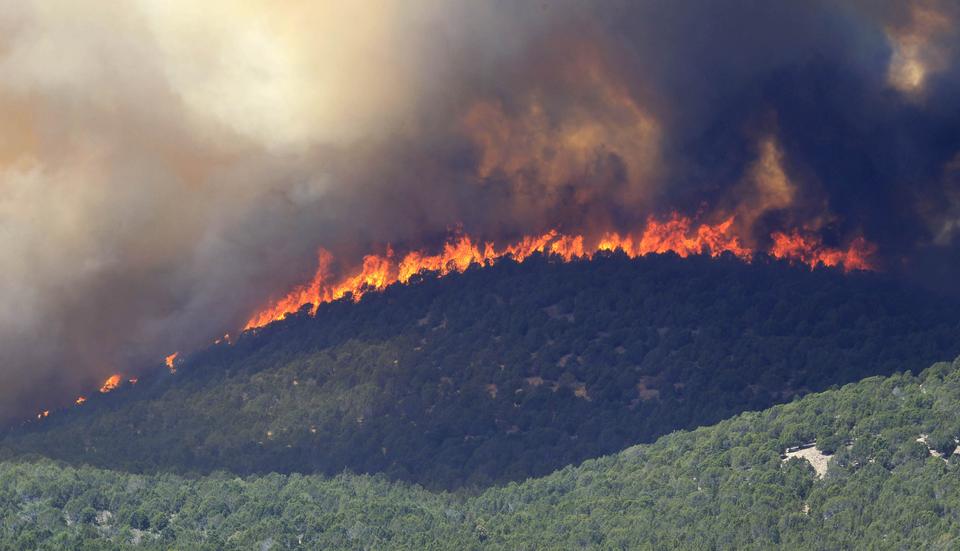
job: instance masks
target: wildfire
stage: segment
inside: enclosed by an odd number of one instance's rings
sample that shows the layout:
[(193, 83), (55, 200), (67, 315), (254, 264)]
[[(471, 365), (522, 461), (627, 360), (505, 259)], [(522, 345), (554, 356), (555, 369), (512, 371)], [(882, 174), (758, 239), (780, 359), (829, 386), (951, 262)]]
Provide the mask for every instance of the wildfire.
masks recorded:
[(794, 230), (789, 233), (778, 232), (772, 233), (773, 244), (769, 252), (773, 257), (798, 260), (812, 267), (821, 264), (828, 266), (841, 266), (846, 270), (868, 270), (872, 268), (869, 259), (876, 251), (876, 247), (861, 237), (855, 238), (846, 250), (836, 249), (825, 247), (814, 236), (801, 234), (798, 230)]
[(617, 234), (608, 234), (598, 243), (597, 250), (602, 251), (622, 250), (631, 257), (643, 256), (648, 254), (673, 252), (682, 257), (707, 253), (716, 256), (726, 251), (744, 259), (749, 259), (754, 251), (741, 245), (740, 240), (730, 232), (734, 221), (732, 217), (716, 225), (701, 225), (694, 229), (689, 218), (675, 215), (663, 222), (649, 221), (647, 226), (638, 239), (630, 236), (621, 237)]
[[(529, 236), (499, 249), (491, 242), (481, 243), (464, 234), (450, 239), (436, 255), (420, 250), (411, 251), (399, 258), (388, 245), (384, 254), (373, 254), (365, 256), (359, 269), (337, 278), (332, 271), (333, 255), (322, 248), (318, 255), (318, 268), (311, 282), (297, 288), (250, 318), (244, 329), (254, 329), (283, 318), (308, 304), (314, 313), (318, 306), (350, 295), (356, 301), (368, 292), (381, 290), (393, 283), (406, 283), (415, 275), (425, 271), (436, 272), (442, 276), (454, 272), (462, 272), (474, 264), (486, 266), (501, 258), (511, 257), (520, 263), (535, 253), (552, 255), (567, 261), (591, 257), (601, 251), (622, 251), (632, 258), (649, 254), (672, 252), (682, 257), (701, 254), (716, 256), (728, 252), (748, 262), (756, 252), (744, 244), (734, 231), (734, 218), (730, 217), (716, 224), (696, 223), (691, 218), (676, 213), (664, 219), (649, 217), (643, 231), (633, 234), (608, 233), (592, 241), (582, 235), (566, 235), (553, 230), (537, 236)], [(846, 250), (825, 247), (815, 236), (795, 232), (787, 233), (777, 232), (772, 235), (773, 245), (769, 252), (772, 256), (811, 265), (841, 266), (846, 270), (871, 269), (870, 258), (876, 248), (862, 238), (855, 239)]]
[(170, 355), (165, 357), (165, 362), (166, 366), (172, 373), (176, 372), (175, 362), (179, 354), (178, 352), (174, 352), (174, 353)]
[(107, 393), (112, 391), (116, 389), (119, 385), (121, 381), (121, 375), (116, 374), (107, 378), (99, 390), (99, 392), (103, 393)]
[(37, 414), (37, 420), (45, 418), (49, 416), (50, 412), (49, 410), (43, 410)]
[(80, 405), (84, 404), (87, 400), (87, 398), (83, 396), (78, 396), (75, 401), (75, 405)]

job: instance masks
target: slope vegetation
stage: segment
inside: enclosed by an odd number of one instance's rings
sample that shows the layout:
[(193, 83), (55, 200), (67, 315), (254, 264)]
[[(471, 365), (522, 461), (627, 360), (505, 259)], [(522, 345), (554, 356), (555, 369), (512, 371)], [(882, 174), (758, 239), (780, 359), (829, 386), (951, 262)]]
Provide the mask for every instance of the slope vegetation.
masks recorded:
[[(873, 378), (756, 413), (746, 413), (708, 428), (682, 432), (537, 479), (487, 490), (476, 496), (430, 492), (375, 476), (268, 475), (241, 477), (219, 473), (196, 479), (166, 474), (142, 475), (67, 466), (46, 460), (0, 462), (0, 547), (22, 549), (110, 548), (268, 549), (301, 547), (319, 549), (535, 549), (546, 548), (665, 549), (850, 549), (955, 549), (960, 542), (960, 456), (954, 453), (960, 428), (960, 362), (936, 364), (917, 377), (907, 374)], [(783, 459), (784, 450), (812, 443), (829, 458), (822, 479), (804, 458)]]
[(631, 259), (615, 255), (565, 265), (538, 257), (519, 264), (507, 260), (495, 266), (368, 295), (357, 304), (346, 301), (324, 305), (315, 317), (300, 314), (189, 357), (172, 376), (159, 366), (136, 386), (92, 398), (87, 404), (11, 432), (0, 443), (10, 453), (37, 453), (56, 459), (133, 472), (324, 473), (383, 473), (393, 480), (413, 481), (431, 489), (476, 488), (537, 476), (679, 430), (710, 424), (747, 410), (759, 410), (813, 391), (901, 369), (921, 369), (932, 361), (960, 353), (955, 304), (900, 287), (878, 275), (798, 268), (762, 259), (749, 265), (732, 258), (680, 258), (670, 255)]

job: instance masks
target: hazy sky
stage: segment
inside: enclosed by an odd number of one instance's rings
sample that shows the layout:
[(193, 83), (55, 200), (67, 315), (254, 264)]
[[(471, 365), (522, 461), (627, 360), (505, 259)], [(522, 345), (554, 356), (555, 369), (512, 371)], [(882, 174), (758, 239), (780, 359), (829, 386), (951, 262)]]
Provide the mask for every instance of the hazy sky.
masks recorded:
[(243, 325), (250, 313), (312, 274), (320, 245), (350, 262), (375, 244), (430, 245), (455, 226), (485, 238), (500, 239), (552, 228), (583, 231), (633, 227), (653, 211), (736, 213), (747, 239), (762, 239), (769, 227), (805, 226), (838, 243), (860, 234), (877, 243), (889, 271), (923, 271), (947, 280), (959, 274), (956, 235), (960, 227), (960, 75), (957, 61), (959, 9), (952, 1), (701, 1), (579, 2), (366, 1), (346, 2), (29, 0), (9, 3), (0, 11), (0, 261), (0, 414), (19, 413), (87, 391), (111, 373), (156, 369), (169, 351), (193, 349)]

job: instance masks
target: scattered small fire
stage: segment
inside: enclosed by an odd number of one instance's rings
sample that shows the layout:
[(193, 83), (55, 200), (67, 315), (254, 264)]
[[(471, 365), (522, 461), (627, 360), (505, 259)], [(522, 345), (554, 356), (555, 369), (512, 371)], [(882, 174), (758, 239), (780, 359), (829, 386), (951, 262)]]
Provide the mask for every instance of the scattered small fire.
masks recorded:
[(41, 419), (45, 418), (49, 416), (50, 412), (49, 410), (43, 410), (37, 414), (37, 419)]
[(136, 385), (138, 382), (138, 378), (136, 377), (131, 377), (133, 378), (129, 378), (128, 381), (131, 385)]
[(75, 405), (80, 405), (84, 404), (87, 400), (88, 399), (84, 396), (78, 396), (75, 401)]
[(118, 373), (109, 377), (108, 377), (98, 391), (102, 393), (107, 393), (112, 391), (116, 389), (119, 385), (121, 381), (121, 377)]
[[(348, 295), (358, 301), (365, 292), (381, 290), (393, 283), (406, 283), (416, 274), (426, 271), (438, 272), (441, 276), (454, 272), (462, 272), (474, 264), (486, 266), (503, 257), (510, 257), (520, 262), (537, 253), (552, 255), (567, 261), (591, 257), (601, 251), (622, 251), (632, 258), (650, 254), (672, 252), (682, 257), (701, 254), (716, 256), (728, 253), (750, 262), (756, 251), (747, 246), (735, 232), (733, 216), (715, 224), (697, 223), (690, 218), (675, 213), (665, 218), (649, 217), (643, 230), (633, 234), (608, 233), (591, 241), (583, 235), (566, 235), (553, 230), (537, 236), (529, 236), (499, 249), (491, 242), (481, 243), (464, 234), (450, 239), (436, 255), (420, 250), (411, 251), (399, 258), (388, 245), (384, 254), (366, 255), (358, 269), (341, 277), (332, 276), (333, 256), (322, 248), (318, 255), (318, 268), (311, 282), (297, 288), (250, 318), (244, 330), (258, 328), (298, 311), (305, 305), (311, 305), (314, 313), (320, 304), (334, 301)], [(811, 265), (842, 266), (846, 271), (872, 269), (870, 259), (876, 248), (861, 237), (854, 240), (845, 251), (825, 246), (817, 236), (794, 231), (789, 233), (777, 232), (771, 235), (773, 244), (768, 252), (775, 257)]]
[(176, 352), (165, 358), (165, 363), (167, 367), (172, 373), (176, 372), (175, 362), (179, 354), (180, 353)]

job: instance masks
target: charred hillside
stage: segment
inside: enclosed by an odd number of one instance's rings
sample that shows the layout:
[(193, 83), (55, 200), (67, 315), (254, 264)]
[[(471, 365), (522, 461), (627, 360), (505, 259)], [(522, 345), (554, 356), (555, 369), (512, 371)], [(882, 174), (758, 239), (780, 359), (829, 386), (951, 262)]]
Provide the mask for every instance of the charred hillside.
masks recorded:
[(368, 294), (358, 303), (343, 300), (321, 306), (314, 317), (305, 311), (183, 359), (174, 376), (159, 370), (138, 383), (7, 433), (0, 445), (5, 456), (36, 453), (63, 460), (131, 471), (203, 472), (224, 469), (236, 472), (373, 472), (435, 488), (477, 487), (539, 475), (678, 430), (713, 423), (746, 410), (756, 410), (868, 376), (919, 369), (960, 351), (956, 304), (874, 274), (799, 267), (762, 257), (749, 264), (732, 257), (653, 255), (632, 259), (620, 254), (601, 254), (592, 260), (561, 263), (537, 255), (520, 264), (509, 260), (441, 278), (418, 277), (410, 284)]

